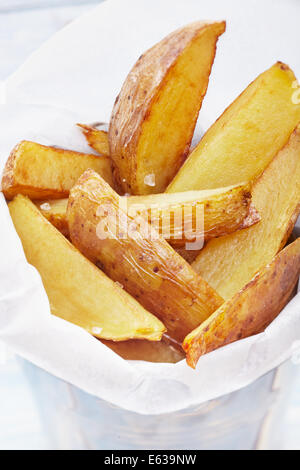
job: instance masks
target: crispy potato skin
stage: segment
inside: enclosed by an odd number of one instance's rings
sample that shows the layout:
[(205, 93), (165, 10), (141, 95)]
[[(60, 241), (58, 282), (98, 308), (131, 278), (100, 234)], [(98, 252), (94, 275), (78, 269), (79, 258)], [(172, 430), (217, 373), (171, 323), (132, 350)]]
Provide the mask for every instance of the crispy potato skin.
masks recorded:
[(289, 140), (282, 150), (278, 153), (252, 188), (252, 200), (261, 217), (261, 221), (254, 226), (218, 239), (210, 240), (201, 252), (192, 265), (195, 270), (226, 299), (230, 298), (246, 284), (262, 266), (268, 264), (287, 242), (299, 214), (300, 208), (300, 126), (298, 126), (291, 135)]
[(98, 128), (90, 125), (81, 124), (77, 124), (81, 129), (90, 147), (92, 148), (101, 155), (109, 157), (109, 150), (108, 135), (107, 131)]
[[(215, 23), (195, 22), (172, 33), (141, 56), (136, 63), (126, 79), (114, 105), (109, 128), (109, 138), (110, 154), (113, 161), (115, 182), (118, 190), (132, 194), (146, 194), (163, 192), (184, 161), (188, 153), (198, 115), (208, 84), (209, 77), (215, 54), (218, 37), (225, 31), (225, 22)], [(144, 182), (145, 176), (153, 173), (155, 177), (155, 186), (151, 187)]]
[(296, 78), (292, 70), (285, 64), (278, 62), (256, 78), (232, 104), (228, 107), (217, 121), (212, 125), (192, 152), (184, 164), (168, 187), (166, 192), (175, 192), (217, 188), (235, 184), (250, 182), (261, 174), (277, 153), (286, 143), (294, 129), (300, 121), (300, 104), (294, 104), (292, 100), (293, 86), (296, 82)]
[[(188, 260), (193, 254), (193, 250), (185, 250), (185, 244), (195, 242), (196, 236), (205, 241), (215, 237), (219, 237), (250, 226), (261, 220), (259, 214), (251, 203), (250, 185), (207, 191), (201, 191), (171, 194), (161, 194), (145, 196), (134, 196), (126, 197), (126, 207), (130, 216), (137, 214), (146, 219), (175, 248), (183, 248), (189, 255)], [(58, 200), (43, 200), (36, 204), (44, 216), (59, 230), (68, 238), (69, 232), (66, 214), (68, 200), (63, 198)], [(167, 224), (170, 231), (170, 237), (163, 229)], [(196, 231), (197, 225), (197, 218), (201, 220), (198, 223), (200, 229)]]
[[(145, 221), (132, 218), (120, 207), (120, 199), (101, 177), (91, 170), (87, 170), (72, 189), (70, 193), (67, 214), (71, 239), (75, 246), (89, 259), (104, 270), (107, 275), (124, 286), (125, 290), (138, 300), (144, 307), (163, 320), (167, 328), (169, 336), (181, 342), (187, 333), (193, 329), (192, 325), (197, 326), (222, 304), (223, 300), (192, 269), (172, 248), (165, 240), (161, 238)], [(141, 221), (148, 236), (144, 236), (140, 226)]]
[(194, 368), (201, 356), (225, 345), (261, 332), (274, 320), (288, 302), (300, 274), (300, 238), (289, 245), (274, 258), (270, 264), (261, 269), (251, 281), (240, 291), (227, 301), (206, 321), (199, 327), (189, 334), (184, 340), (183, 347), (186, 352), (188, 365)]
[[(145, 218), (162, 234), (164, 225), (170, 226), (170, 237), (165, 237), (174, 248), (184, 248), (186, 244), (194, 242), (197, 237), (202, 237), (205, 242), (213, 238), (220, 237), (256, 224), (261, 218), (251, 202), (250, 185), (241, 185), (233, 187), (221, 188), (209, 191), (191, 191), (183, 193), (159, 194), (144, 196), (134, 196), (128, 197), (128, 211), (133, 210), (135, 206), (140, 214)], [(197, 222), (198, 217), (199, 230), (196, 232)]]
[(68, 199), (64, 198), (65, 199), (57, 199), (53, 200), (49, 199), (35, 202), (36, 207), (38, 208), (44, 217), (62, 233), (65, 237), (69, 238), (69, 229), (66, 214)]
[(21, 240), (27, 261), (39, 271), (49, 300), (52, 314), (56, 315), (85, 329), (90, 333), (99, 338), (121, 341), (129, 339), (146, 339), (152, 341), (159, 341), (165, 330), (164, 326), (158, 319), (148, 312), (121, 288), (91, 263), (54, 227), (45, 219), (35, 205), (26, 197), (19, 195), (9, 204), (10, 213), (17, 232)]
[(91, 168), (101, 174), (109, 184), (113, 184), (112, 180), (111, 165), (110, 160), (106, 157), (99, 157), (95, 155), (86, 154), (54, 147), (50, 147), (28, 141), (21, 141), (12, 151), (7, 161), (2, 178), (2, 190), (6, 198), (10, 200), (17, 194), (22, 194), (34, 199), (42, 200), (47, 198), (54, 199), (67, 197), (70, 189), (75, 183), (79, 177), (87, 168)]

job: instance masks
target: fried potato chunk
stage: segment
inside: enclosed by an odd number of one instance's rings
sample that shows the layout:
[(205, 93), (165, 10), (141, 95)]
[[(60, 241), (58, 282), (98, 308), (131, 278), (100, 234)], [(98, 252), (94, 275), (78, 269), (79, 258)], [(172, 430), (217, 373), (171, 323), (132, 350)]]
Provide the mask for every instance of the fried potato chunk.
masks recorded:
[(300, 126), (298, 126), (292, 134), (288, 142), (276, 156), (252, 188), (252, 200), (261, 217), (261, 221), (254, 226), (218, 239), (210, 240), (193, 263), (193, 268), (216, 289), (216, 291), (226, 299), (230, 298), (248, 282), (261, 267), (269, 263), (273, 258), (285, 245), (291, 233), (300, 211)]
[(126, 210), (122, 210), (122, 200), (102, 178), (91, 170), (87, 170), (80, 178), (70, 193), (67, 215), (71, 240), (79, 250), (106, 273), (109, 277), (123, 285), (125, 290), (138, 300), (144, 307), (163, 321), (167, 328), (169, 336), (181, 342), (188, 332), (207, 318), (214, 310), (220, 306), (223, 300), (172, 248), (143, 218), (134, 218), (129, 216)]

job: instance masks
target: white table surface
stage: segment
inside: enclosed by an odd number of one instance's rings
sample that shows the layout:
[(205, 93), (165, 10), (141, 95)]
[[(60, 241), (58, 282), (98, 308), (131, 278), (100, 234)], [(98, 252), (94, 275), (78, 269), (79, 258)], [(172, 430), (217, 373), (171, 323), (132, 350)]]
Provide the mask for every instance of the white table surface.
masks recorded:
[[(96, 1), (64, 0), (66, 1), (46, 0), (0, 0), (0, 55), (1, 59), (0, 76), (0, 83), (22, 63), (30, 53), (38, 47), (54, 33), (66, 24), (95, 5)], [(35, 397), (19, 362), (12, 352), (7, 350), (6, 346), (0, 343), (0, 449), (46, 449), (52, 447), (40, 420)], [(293, 366), (294, 381), (288, 394), (284, 395), (265, 422), (258, 448), (300, 449), (300, 356), (293, 358)], [(279, 377), (279, 383), (285, 377)], [(1, 86), (0, 88), (0, 103), (1, 101)]]

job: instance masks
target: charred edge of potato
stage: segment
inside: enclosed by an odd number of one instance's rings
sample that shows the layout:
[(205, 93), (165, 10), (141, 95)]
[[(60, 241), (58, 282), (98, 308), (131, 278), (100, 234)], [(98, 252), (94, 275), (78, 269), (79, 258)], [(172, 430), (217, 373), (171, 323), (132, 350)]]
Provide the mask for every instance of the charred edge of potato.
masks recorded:
[(109, 157), (109, 151), (108, 132), (104, 130), (95, 127), (91, 125), (88, 125), (77, 123), (77, 125), (82, 131), (84, 135), (89, 146), (98, 153), (103, 156)]
[(229, 300), (227, 301), (204, 322), (186, 337), (183, 343), (183, 348), (186, 352), (188, 365), (195, 368), (198, 361), (201, 356), (233, 342), (262, 332), (278, 315), (290, 299), (300, 274), (300, 237), (289, 245), (275, 257), (269, 265), (258, 271), (254, 278)]

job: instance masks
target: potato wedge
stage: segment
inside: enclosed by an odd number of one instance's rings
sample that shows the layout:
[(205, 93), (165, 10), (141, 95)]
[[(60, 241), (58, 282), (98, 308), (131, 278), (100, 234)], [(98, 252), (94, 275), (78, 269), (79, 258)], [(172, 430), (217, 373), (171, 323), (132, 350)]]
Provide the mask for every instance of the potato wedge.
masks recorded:
[(104, 340), (100, 341), (123, 358), (127, 360), (139, 360), (158, 363), (176, 363), (185, 358), (183, 350), (179, 351), (173, 347), (167, 344), (163, 341), (157, 342), (142, 340), (133, 340), (118, 342)]
[(187, 333), (192, 330), (192, 325), (198, 325), (220, 306), (223, 300), (193, 270), (151, 226), (142, 218), (138, 219), (129, 216), (126, 210), (122, 210), (122, 200), (100, 176), (91, 170), (87, 170), (80, 178), (70, 193), (67, 214), (71, 240), (78, 249), (88, 258), (102, 269), (112, 279), (122, 284), (125, 290), (138, 300), (144, 307), (163, 320), (167, 328), (169, 336), (181, 342)]
[[(126, 208), (131, 216), (140, 215), (155, 227), (163, 237), (167, 239), (173, 247), (184, 247), (186, 243), (195, 242), (196, 236), (206, 241), (212, 238), (221, 236), (250, 226), (258, 222), (260, 218), (258, 213), (251, 203), (251, 195), (249, 191), (250, 186), (236, 186), (205, 191), (194, 191), (182, 193), (166, 194), (165, 193), (145, 196), (134, 196), (126, 197)], [(58, 200), (46, 200), (40, 201), (36, 204), (46, 218), (59, 230), (68, 237), (68, 226), (66, 218), (68, 199), (60, 199)]]
[(101, 155), (105, 156), (109, 156), (108, 132), (104, 130), (98, 128), (94, 126), (81, 124), (77, 124), (81, 129), (90, 147), (92, 148)]
[(300, 274), (300, 237), (289, 245), (274, 258), (272, 262), (259, 271), (253, 279), (230, 299), (226, 302), (203, 323), (185, 338), (183, 347), (187, 355), (187, 363), (194, 368), (201, 356), (225, 345), (261, 332), (276, 318), (289, 300)]
[(200, 253), (201, 249), (197, 250), (187, 250), (183, 247), (174, 247), (175, 251), (190, 264), (192, 264)]
[(66, 215), (68, 201), (68, 198), (58, 199), (51, 200), (53, 199), (42, 200), (34, 203), (40, 211), (44, 217), (62, 233), (65, 237), (69, 238), (69, 230)]
[(182, 164), (188, 153), (198, 115), (208, 84), (209, 77), (215, 54), (218, 37), (225, 31), (225, 22), (212, 23), (194, 22), (172, 33), (142, 55), (128, 75), (113, 108), (109, 129), (110, 154), (114, 164), (114, 177), (118, 190), (137, 195), (163, 192)]
[(294, 90), (293, 86), (296, 82), (296, 77), (288, 66), (279, 62), (263, 73), (252, 83), (248, 87), (210, 128), (190, 155), (167, 189), (167, 192), (177, 192), (190, 190), (211, 189), (250, 181), (259, 176), (279, 150), (284, 146), (293, 130), (300, 121), (300, 104), (294, 104), (292, 97)]
[(185, 247), (186, 243), (193, 243), (197, 236), (205, 241), (228, 234), (255, 224), (260, 220), (259, 214), (251, 203), (250, 185), (241, 185), (204, 191), (189, 191), (181, 193), (166, 194), (166, 193), (143, 196), (132, 196), (127, 198), (128, 210), (132, 213), (136, 211), (148, 220), (173, 247)]
[(7, 161), (2, 178), (2, 191), (7, 199), (12, 199), (15, 195), (20, 194), (26, 195), (32, 199), (59, 198), (67, 197), (70, 189), (75, 183), (79, 177), (87, 168), (91, 168), (102, 176), (109, 184), (113, 184), (111, 170), (111, 164), (109, 158), (86, 154), (54, 147), (50, 147), (28, 141), (21, 141), (12, 151)]
[(92, 264), (64, 237), (42, 215), (33, 203), (26, 197), (19, 195), (9, 205), (10, 213), (17, 232), (22, 242), (25, 254), (29, 263), (36, 267), (40, 274), (50, 302), (51, 312), (56, 315), (83, 328), (96, 337), (117, 341), (135, 338), (147, 339), (153, 341), (159, 341), (165, 329), (163, 324), (154, 316), (148, 312), (137, 302), (114, 282)]
[(300, 211), (300, 126), (295, 129), (286, 145), (275, 157), (255, 184), (252, 190), (252, 200), (261, 217), (261, 221), (257, 225), (224, 237), (209, 241), (192, 265), (195, 270), (216, 289), (216, 291), (226, 299), (230, 298), (248, 282), (260, 268), (268, 264), (287, 242)]

